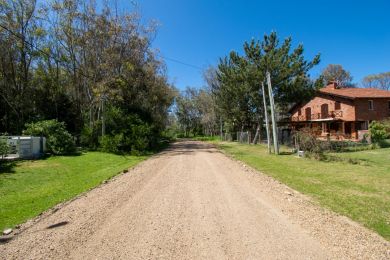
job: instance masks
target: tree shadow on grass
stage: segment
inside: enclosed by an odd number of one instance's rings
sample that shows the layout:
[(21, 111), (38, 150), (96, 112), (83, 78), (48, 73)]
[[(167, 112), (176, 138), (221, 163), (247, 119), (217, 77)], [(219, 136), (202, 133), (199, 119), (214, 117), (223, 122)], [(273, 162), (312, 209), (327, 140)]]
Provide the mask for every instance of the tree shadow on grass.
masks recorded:
[(72, 157), (77, 157), (82, 155), (85, 154), (86, 151), (75, 151), (75, 152), (63, 154), (53, 154), (55, 155), (47, 154), (43, 157), (46, 158), (48, 158), (53, 156), (57, 156)]
[(73, 153), (61, 155), (56, 155), (46, 154), (41, 157), (37, 158), (27, 159), (23, 159), (5, 160), (1, 160), (0, 158), (0, 174), (8, 174), (15, 173), (15, 168), (18, 164), (19, 163), (25, 161), (35, 161), (46, 160), (54, 156), (76, 157), (83, 155), (84, 153), (80, 151), (81, 152), (78, 151)]
[(15, 171), (14, 169), (17, 164), (17, 162), (13, 160), (12, 161), (8, 161), (4, 160), (5, 161), (0, 161), (0, 174), (8, 174), (15, 173)]
[(283, 151), (282, 151), (278, 154), (281, 155), (290, 155), (295, 154), (295, 152)]

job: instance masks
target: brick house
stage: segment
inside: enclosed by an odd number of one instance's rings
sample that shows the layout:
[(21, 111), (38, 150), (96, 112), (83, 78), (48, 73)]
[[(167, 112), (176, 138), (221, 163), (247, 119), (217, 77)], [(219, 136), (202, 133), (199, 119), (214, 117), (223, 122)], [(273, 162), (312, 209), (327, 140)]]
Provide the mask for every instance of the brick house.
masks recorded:
[(309, 127), (317, 130), (318, 137), (329, 137), (333, 139), (341, 140), (345, 139), (360, 140), (367, 131), (369, 123), (374, 120), (382, 120), (390, 117), (390, 91), (381, 90), (370, 88), (340, 88), (335, 82), (331, 82), (325, 87), (320, 89), (312, 100), (303, 104), (298, 104), (290, 109), (291, 116), (290, 120), (291, 128), (297, 130), (304, 127)]

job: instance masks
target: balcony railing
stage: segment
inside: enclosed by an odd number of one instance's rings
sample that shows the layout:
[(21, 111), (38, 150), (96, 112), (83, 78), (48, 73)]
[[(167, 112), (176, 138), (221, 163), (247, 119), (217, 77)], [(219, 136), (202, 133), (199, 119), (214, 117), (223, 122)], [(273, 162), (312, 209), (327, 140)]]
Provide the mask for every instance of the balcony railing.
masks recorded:
[(309, 115), (305, 115), (295, 116), (291, 117), (291, 121), (297, 122), (300, 121), (315, 121), (313, 120), (319, 121), (322, 119), (336, 119), (343, 118), (343, 111), (331, 111), (327, 113), (317, 113)]

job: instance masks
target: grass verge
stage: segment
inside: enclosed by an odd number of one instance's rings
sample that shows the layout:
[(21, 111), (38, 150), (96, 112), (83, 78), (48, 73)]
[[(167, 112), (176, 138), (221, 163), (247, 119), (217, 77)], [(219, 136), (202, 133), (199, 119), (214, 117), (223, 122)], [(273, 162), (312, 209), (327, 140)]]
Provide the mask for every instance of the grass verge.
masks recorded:
[(266, 146), (260, 145), (248, 145), (235, 143), (215, 142), (222, 150), (258, 170), (313, 198), (323, 206), (352, 219), (377, 232), (386, 239), (390, 240), (390, 148), (344, 153), (331, 154), (342, 159), (339, 161), (323, 162), (305, 158), (299, 158), (294, 154), (290, 154), (288, 150), (282, 151), (282, 155), (268, 155)]
[(220, 136), (196, 136), (189, 139), (192, 139), (190, 140), (199, 141), (210, 141), (215, 142), (220, 140), (221, 139)]
[(7, 227), (12, 227), (33, 217), (61, 202), (68, 200), (79, 194), (99, 185), (104, 180), (109, 179), (123, 170), (135, 165), (146, 158), (145, 156), (124, 156), (98, 152), (89, 152), (74, 156), (60, 156), (50, 157), (46, 159), (33, 161), (23, 161), (5, 164), (0, 171), (0, 231)]

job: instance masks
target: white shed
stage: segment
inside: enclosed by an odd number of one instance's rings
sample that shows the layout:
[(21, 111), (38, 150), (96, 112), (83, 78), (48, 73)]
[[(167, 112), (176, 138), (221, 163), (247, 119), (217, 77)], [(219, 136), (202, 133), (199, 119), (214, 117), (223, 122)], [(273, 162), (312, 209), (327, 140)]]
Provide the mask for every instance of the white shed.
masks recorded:
[(38, 158), (44, 155), (46, 151), (46, 137), (24, 136), (7, 136), (7, 142), (11, 148), (10, 157), (18, 157), (23, 159), (27, 159)]

